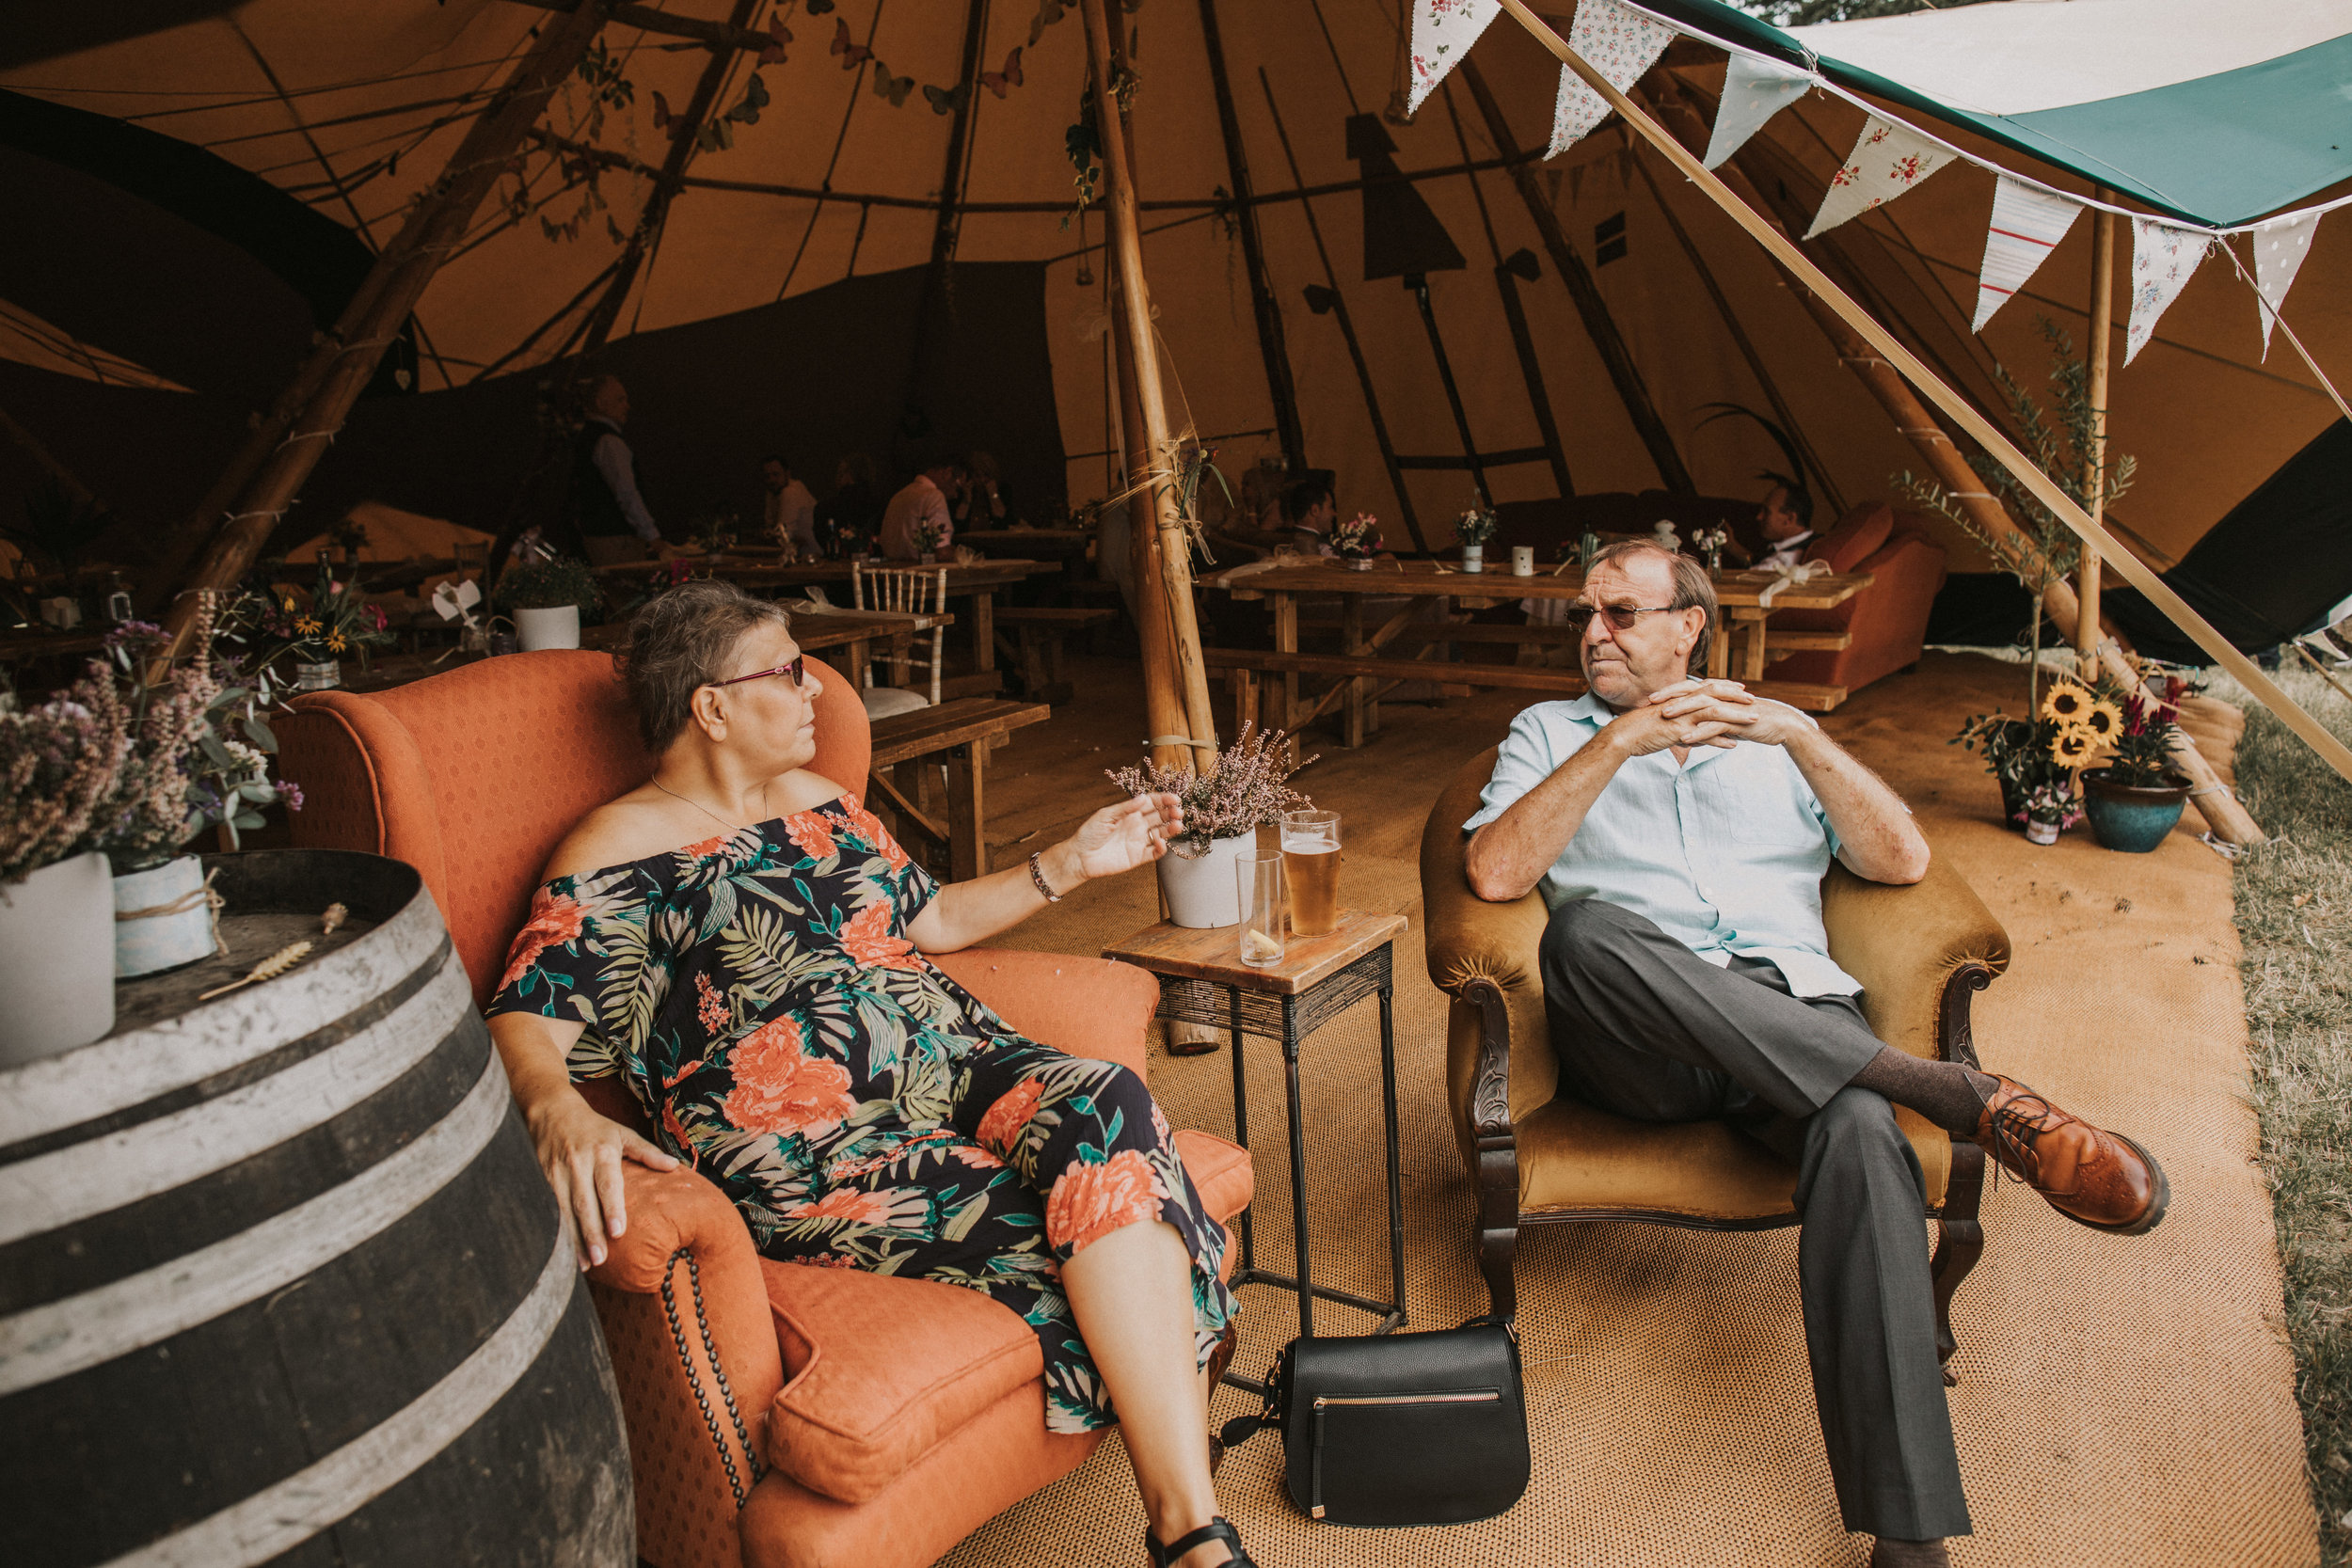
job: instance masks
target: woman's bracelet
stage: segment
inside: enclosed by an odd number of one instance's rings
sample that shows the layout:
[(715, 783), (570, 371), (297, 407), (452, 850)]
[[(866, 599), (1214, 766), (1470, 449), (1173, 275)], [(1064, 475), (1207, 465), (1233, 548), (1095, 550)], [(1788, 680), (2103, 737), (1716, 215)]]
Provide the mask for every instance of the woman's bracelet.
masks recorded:
[(1034, 852), (1028, 857), (1028, 868), (1030, 877), (1039, 893), (1050, 903), (1057, 903), (1062, 900), (1062, 895), (1055, 892), (1048, 883), (1041, 870), (1041, 851)]

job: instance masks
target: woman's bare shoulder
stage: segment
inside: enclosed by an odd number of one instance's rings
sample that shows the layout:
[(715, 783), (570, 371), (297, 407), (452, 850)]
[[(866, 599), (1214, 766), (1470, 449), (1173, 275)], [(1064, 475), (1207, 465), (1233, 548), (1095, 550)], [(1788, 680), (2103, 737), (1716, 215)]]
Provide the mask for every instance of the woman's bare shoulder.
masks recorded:
[(594, 810), (575, 826), (550, 855), (542, 880), (580, 875), (656, 856), (680, 847), (679, 823), (666, 802), (648, 789), (639, 789)]

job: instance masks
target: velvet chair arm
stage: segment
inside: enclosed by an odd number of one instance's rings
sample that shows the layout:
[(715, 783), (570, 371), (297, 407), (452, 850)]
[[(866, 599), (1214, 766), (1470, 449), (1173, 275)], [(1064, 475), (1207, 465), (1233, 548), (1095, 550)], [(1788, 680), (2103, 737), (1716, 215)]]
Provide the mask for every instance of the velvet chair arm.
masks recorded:
[(1965, 991), (1957, 999), (1957, 1029), (1946, 1025), (1956, 1000), (1948, 993), (1956, 977), (1968, 991), (1980, 990), (2010, 964), (2010, 947), (2006, 931), (1957, 870), (1938, 855), (1921, 882), (1905, 886), (1873, 883), (1835, 863), (1822, 883), (1823, 920), (1832, 958), (1863, 985), (1865, 1013), (1881, 1040), (1913, 1054), (1931, 1059), (1966, 1049)]

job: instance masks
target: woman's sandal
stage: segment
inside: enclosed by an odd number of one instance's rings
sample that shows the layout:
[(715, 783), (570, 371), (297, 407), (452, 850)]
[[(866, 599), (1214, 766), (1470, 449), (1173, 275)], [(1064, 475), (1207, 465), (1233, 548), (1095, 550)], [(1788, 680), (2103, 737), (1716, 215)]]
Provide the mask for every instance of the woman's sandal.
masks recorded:
[(1234, 1527), (1224, 1516), (1216, 1516), (1207, 1525), (1186, 1534), (1164, 1547), (1147, 1528), (1144, 1541), (1153, 1568), (1169, 1568), (1170, 1564), (1180, 1562), (1186, 1554), (1213, 1541), (1222, 1541), (1230, 1550), (1230, 1568), (1258, 1568), (1242, 1544)]

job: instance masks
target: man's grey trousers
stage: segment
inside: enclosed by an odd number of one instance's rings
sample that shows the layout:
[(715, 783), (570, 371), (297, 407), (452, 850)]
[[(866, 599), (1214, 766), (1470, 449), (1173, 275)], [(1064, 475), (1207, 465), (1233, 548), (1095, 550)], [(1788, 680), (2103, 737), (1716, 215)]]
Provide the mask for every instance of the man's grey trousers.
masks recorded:
[(1799, 1285), (1817, 1404), (1846, 1528), (1900, 1540), (1929, 1540), (1971, 1532), (1937, 1353), (1921, 1169), (1888, 1100), (1849, 1083), (1881, 1047), (1852, 997), (1794, 998), (1775, 965), (1740, 958), (1727, 970), (1710, 965), (1641, 916), (1592, 898), (1564, 904), (1550, 915), (1540, 962), (1562, 1091), (1604, 1111), (1654, 1123), (1724, 1119), (1798, 1163)]

